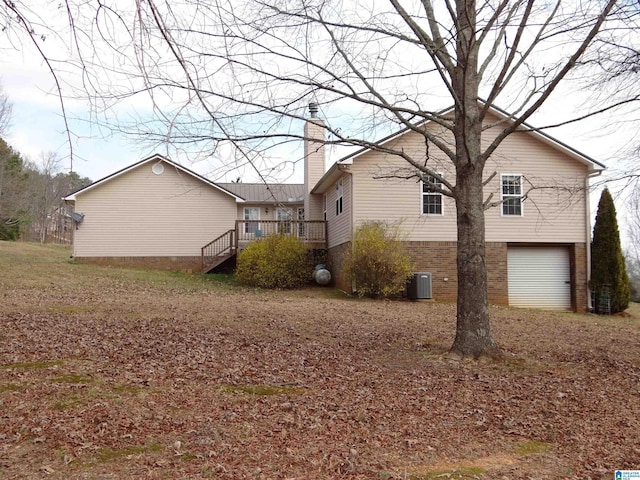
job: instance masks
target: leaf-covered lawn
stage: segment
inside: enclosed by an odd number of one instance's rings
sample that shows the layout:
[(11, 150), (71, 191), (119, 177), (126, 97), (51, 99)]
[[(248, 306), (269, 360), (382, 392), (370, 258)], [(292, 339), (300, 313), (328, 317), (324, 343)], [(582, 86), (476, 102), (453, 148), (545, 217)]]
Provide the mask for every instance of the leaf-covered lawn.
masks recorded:
[(312, 479), (565, 479), (611, 479), (615, 469), (640, 469), (640, 323), (637, 315), (604, 317), (500, 308), (492, 309), (493, 326), (508, 359), (502, 364), (455, 363), (442, 356), (453, 340), (456, 307), (450, 304), (355, 300), (323, 288), (293, 292), (269, 292), (241, 289), (209, 277), (77, 265), (68, 261), (69, 249), (0, 242), (0, 478), (120, 479), (127, 478)]

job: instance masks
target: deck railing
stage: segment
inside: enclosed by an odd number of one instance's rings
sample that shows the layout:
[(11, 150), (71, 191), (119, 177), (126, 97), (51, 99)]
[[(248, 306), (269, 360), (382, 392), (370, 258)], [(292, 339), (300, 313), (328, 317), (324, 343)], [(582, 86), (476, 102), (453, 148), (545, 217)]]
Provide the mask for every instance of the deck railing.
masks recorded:
[(249, 242), (272, 235), (277, 234), (293, 235), (298, 237), (305, 243), (317, 244), (321, 247), (326, 247), (327, 232), (326, 221), (314, 221), (292, 220), (283, 221), (273, 220), (236, 220), (236, 230), (237, 234), (236, 239), (237, 244), (241, 244)]
[(231, 229), (201, 248), (201, 258), (203, 271), (206, 266), (215, 264), (222, 256), (233, 253), (233, 252), (236, 247), (235, 234), (235, 230)]
[(299, 237), (309, 248), (327, 248), (327, 221), (310, 221), (294, 220), (288, 221), (266, 220), (236, 220), (235, 229), (229, 230), (201, 248), (201, 256), (202, 270), (207, 271), (218, 265), (253, 241), (276, 234), (293, 235)]

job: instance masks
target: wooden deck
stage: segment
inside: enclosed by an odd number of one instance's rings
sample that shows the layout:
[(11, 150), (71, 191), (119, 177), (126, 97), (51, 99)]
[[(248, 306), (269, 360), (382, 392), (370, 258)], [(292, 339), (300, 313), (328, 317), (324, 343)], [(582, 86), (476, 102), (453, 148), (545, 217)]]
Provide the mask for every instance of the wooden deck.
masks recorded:
[(266, 220), (236, 220), (235, 229), (229, 230), (201, 248), (202, 272), (209, 272), (233, 256), (252, 242), (276, 234), (292, 235), (297, 237), (310, 249), (327, 249), (327, 221), (312, 221), (292, 220), (288, 221)]

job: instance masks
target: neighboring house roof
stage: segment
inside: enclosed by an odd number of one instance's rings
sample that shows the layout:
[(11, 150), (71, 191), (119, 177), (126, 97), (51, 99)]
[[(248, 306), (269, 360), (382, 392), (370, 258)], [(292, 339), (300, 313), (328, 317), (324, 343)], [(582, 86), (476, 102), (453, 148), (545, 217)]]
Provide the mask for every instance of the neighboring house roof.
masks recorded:
[(275, 184), (253, 183), (219, 183), (217, 184), (241, 197), (248, 203), (302, 203), (304, 200), (304, 184)]
[[(547, 144), (589, 167), (589, 172), (600, 172), (606, 168), (605, 165), (562, 142), (556, 139), (550, 135), (524, 122), (517, 131), (526, 131), (535, 138)], [(336, 161), (316, 184), (310, 193), (322, 193), (341, 176), (342, 170), (348, 169), (348, 165), (352, 164), (354, 159), (373, 150), (372, 148), (364, 147)], [(383, 144), (388, 142), (407, 133), (412, 130), (408, 128), (403, 128), (375, 142), (377, 144)], [(513, 120), (514, 116), (495, 106), (490, 106), (489, 111), (503, 120)], [(445, 115), (453, 111), (453, 106), (438, 112), (438, 115)], [(429, 120), (424, 120), (415, 125), (420, 126), (429, 123)]]
[(164, 162), (204, 183), (222, 192), (235, 198), (237, 202), (245, 202), (243, 197), (215, 183), (185, 167), (159, 154), (155, 154), (105, 177), (64, 197), (64, 201), (75, 201), (77, 196), (82, 194), (97, 187), (147, 163), (158, 162)]

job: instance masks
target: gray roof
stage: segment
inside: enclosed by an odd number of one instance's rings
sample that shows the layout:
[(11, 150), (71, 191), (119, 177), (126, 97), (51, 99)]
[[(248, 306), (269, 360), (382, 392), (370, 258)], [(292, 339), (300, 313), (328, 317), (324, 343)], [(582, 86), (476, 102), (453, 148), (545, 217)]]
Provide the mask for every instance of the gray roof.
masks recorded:
[(271, 204), (278, 203), (302, 203), (304, 200), (304, 184), (275, 184), (253, 183), (224, 183), (216, 182), (217, 185), (244, 199), (248, 203), (267, 203)]

